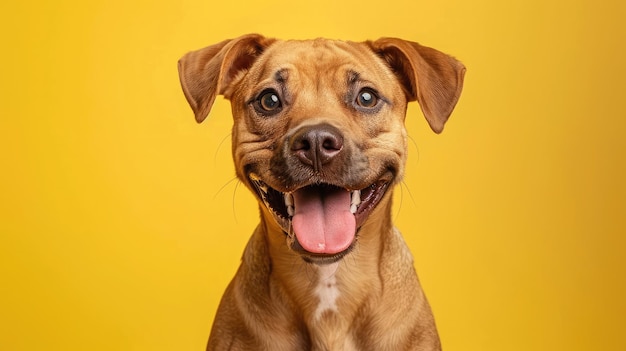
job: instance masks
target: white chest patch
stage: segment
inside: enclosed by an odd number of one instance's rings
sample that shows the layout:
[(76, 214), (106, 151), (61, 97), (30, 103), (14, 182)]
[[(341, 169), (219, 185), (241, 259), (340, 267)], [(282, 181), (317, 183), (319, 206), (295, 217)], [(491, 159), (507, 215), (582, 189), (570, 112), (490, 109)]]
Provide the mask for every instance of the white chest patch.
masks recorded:
[(315, 295), (319, 298), (319, 302), (315, 312), (314, 319), (319, 320), (324, 312), (329, 311), (338, 312), (336, 301), (340, 293), (337, 286), (336, 275), (335, 277), (339, 262), (327, 265), (319, 266), (318, 271), (318, 281), (314, 291)]

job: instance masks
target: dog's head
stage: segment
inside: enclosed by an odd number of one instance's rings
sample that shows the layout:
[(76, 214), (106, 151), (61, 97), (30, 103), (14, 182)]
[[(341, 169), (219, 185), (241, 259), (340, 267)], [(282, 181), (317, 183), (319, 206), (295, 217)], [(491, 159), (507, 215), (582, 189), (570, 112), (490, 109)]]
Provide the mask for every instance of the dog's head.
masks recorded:
[(189, 53), (179, 60), (179, 73), (184, 93), (195, 114), (197, 122), (202, 122), (210, 111), (216, 95), (221, 94), (231, 101), (234, 120), (233, 135), (233, 155), (238, 176), (264, 204), (263, 211), (272, 226), (286, 234), (291, 247), (306, 259), (326, 262), (339, 259), (353, 247), (359, 229), (367, 223), (373, 213), (389, 211), (391, 187), (402, 178), (406, 156), (406, 135), (404, 120), (408, 102), (417, 100), (431, 128), (437, 133), (441, 132), (461, 93), (465, 68), (460, 62), (443, 53), (416, 43), (393, 38), (358, 43), (320, 39), (305, 41), (282, 41), (255, 35), (247, 35)]

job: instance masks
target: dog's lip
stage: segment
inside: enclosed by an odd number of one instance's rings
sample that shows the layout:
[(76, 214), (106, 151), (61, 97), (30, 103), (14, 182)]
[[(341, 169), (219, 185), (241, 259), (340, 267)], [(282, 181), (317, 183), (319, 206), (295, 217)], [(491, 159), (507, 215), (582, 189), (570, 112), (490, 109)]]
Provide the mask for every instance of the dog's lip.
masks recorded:
[(248, 177), (256, 192), (265, 205), (270, 211), (279, 225), (287, 236), (294, 239), (295, 243), (292, 247), (294, 250), (300, 252), (305, 260), (317, 263), (331, 263), (337, 261), (347, 254), (354, 247), (354, 242), (347, 248), (343, 251), (333, 255), (317, 254), (310, 253), (299, 246), (291, 228), (291, 218), (294, 214), (293, 199), (293, 193), (303, 188), (316, 186), (323, 187), (333, 187), (339, 190), (343, 189), (351, 193), (350, 211), (354, 214), (356, 222), (356, 228), (355, 239), (358, 232), (367, 219), (369, 215), (377, 206), (382, 199), (393, 179), (393, 175), (389, 172), (386, 172), (382, 175), (378, 177), (376, 181), (365, 187), (357, 189), (349, 187), (341, 187), (333, 184), (321, 183), (307, 184), (296, 188), (288, 192), (284, 192), (276, 189), (268, 185), (260, 176), (253, 172), (249, 172)]
[(292, 249), (300, 254), (303, 260), (306, 262), (314, 264), (321, 265), (331, 264), (339, 261), (344, 258), (347, 254), (351, 252), (354, 247), (354, 241), (348, 248), (338, 253), (330, 255), (326, 254), (317, 254), (311, 253), (301, 248), (296, 247)]

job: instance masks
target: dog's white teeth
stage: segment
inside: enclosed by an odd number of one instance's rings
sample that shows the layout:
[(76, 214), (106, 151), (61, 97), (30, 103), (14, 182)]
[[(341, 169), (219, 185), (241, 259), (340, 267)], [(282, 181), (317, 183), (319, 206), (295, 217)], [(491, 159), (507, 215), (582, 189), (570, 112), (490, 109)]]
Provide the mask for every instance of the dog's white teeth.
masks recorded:
[(290, 217), (294, 215), (295, 211), (294, 208), (294, 204), (293, 195), (290, 193), (286, 193), (285, 192), (284, 197), (285, 204), (287, 208), (287, 212)]
[(355, 214), (359, 205), (361, 201), (360, 194), (360, 190), (356, 190), (351, 192), (351, 199), (350, 212), (353, 214)]
[(293, 206), (293, 195), (290, 193), (285, 193), (284, 196), (284, 198), (286, 206)]
[(361, 194), (360, 190), (353, 190), (351, 196), (351, 204), (359, 205), (361, 201)]
[[(361, 202), (361, 194), (360, 190), (351, 191), (351, 195), (350, 212), (354, 215), (357, 211), (358, 207)], [(283, 195), (285, 204), (287, 211), (288, 216), (292, 218), (295, 213), (294, 200), (292, 193), (284, 193)]]

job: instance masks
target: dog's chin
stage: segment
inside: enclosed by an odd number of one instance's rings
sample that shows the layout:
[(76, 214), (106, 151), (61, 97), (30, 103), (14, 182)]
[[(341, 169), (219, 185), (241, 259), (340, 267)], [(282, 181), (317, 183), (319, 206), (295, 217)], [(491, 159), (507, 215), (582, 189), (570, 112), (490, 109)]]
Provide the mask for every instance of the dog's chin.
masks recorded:
[[(304, 262), (321, 265), (334, 263), (341, 260), (354, 249), (360, 229), (383, 198), (393, 180), (393, 176), (387, 173), (368, 186), (357, 190), (324, 183), (306, 185), (290, 192), (282, 192), (271, 187), (254, 173), (249, 173), (248, 177), (258, 197), (269, 211), (285, 235), (290, 248), (301, 256)], [(346, 209), (342, 211), (347, 215), (347, 210), (354, 218), (347, 220), (354, 223), (352, 227), (346, 226), (355, 232), (340, 234), (347, 239), (342, 244), (327, 252), (323, 250), (307, 250), (300, 242), (294, 230), (293, 218), (297, 210), (297, 201), (294, 201), (294, 196), (304, 196), (296, 192), (311, 194), (321, 198), (321, 203), (325, 203), (324, 195), (344, 192), (340, 196), (347, 197), (349, 192), (349, 204), (345, 203)], [(337, 195), (327, 195), (332, 198)], [(332, 212), (337, 211), (335, 207)]]

